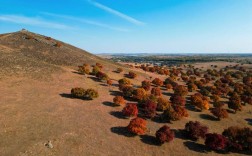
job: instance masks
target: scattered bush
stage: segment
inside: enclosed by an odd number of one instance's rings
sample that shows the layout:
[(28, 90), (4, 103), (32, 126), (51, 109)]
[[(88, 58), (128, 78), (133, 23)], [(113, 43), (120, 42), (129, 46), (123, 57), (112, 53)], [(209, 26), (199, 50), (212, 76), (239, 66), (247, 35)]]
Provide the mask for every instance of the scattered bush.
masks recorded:
[(76, 98), (83, 98), (85, 94), (86, 90), (82, 88), (72, 88), (71, 91), (71, 95)]
[(217, 103), (220, 102), (220, 96), (219, 95), (215, 95), (215, 94), (211, 97), (213, 101), (213, 103)]
[(238, 151), (243, 150), (245, 150), (252, 151), (252, 131), (251, 129), (246, 127), (247, 128), (242, 128), (234, 126), (233, 126), (224, 130), (222, 134), (228, 138), (230, 142), (229, 147), (230, 145), (230, 149), (234, 149)]
[(82, 88), (74, 88), (72, 89), (71, 90), (71, 95), (74, 97), (78, 98), (82, 98), (91, 99), (91, 100), (98, 97), (99, 96), (97, 91), (93, 89), (88, 89), (86, 90)]
[(151, 93), (152, 94), (156, 96), (161, 96), (162, 94), (161, 89), (158, 87), (154, 87), (156, 88), (152, 88)]
[(117, 68), (116, 72), (119, 73), (123, 72), (123, 69), (121, 68)]
[(170, 98), (170, 100), (173, 106), (177, 105), (180, 106), (185, 106), (186, 102), (186, 99), (184, 97), (177, 95), (172, 95)]
[(171, 105), (169, 101), (162, 97), (159, 97), (157, 101), (157, 110), (159, 111), (163, 111), (169, 108), (170, 106), (171, 108)]
[(238, 112), (237, 111), (237, 110), (241, 111), (242, 108), (240, 96), (239, 98), (238, 94), (234, 93), (230, 98), (228, 104), (228, 106), (229, 108), (234, 110), (234, 113)]
[(129, 79), (125, 78), (118, 80), (119, 85), (131, 85), (131, 81)]
[(100, 71), (99, 70), (96, 74), (96, 77), (100, 80), (108, 80), (109, 78), (107, 74)]
[(85, 92), (84, 97), (92, 100), (93, 99), (99, 97), (99, 95), (97, 91), (93, 89), (87, 89)]
[(195, 106), (201, 110), (202, 111), (204, 109), (208, 110), (209, 108), (209, 103), (208, 98), (204, 96), (199, 93), (195, 93), (195, 94), (191, 96), (191, 104)]
[(208, 133), (208, 127), (201, 125), (201, 123), (197, 121), (193, 122), (194, 121), (189, 121), (191, 122), (186, 123), (184, 131), (186, 132), (186, 134), (190, 139), (197, 140), (200, 138), (203, 138), (204, 139), (206, 134)]
[(125, 100), (122, 96), (117, 96), (113, 98), (113, 100), (114, 104), (118, 106), (123, 105), (125, 105), (126, 101)]
[(144, 90), (146, 89), (140, 88), (136, 89), (133, 91), (133, 98), (137, 100), (142, 100), (147, 94), (148, 93)]
[(61, 47), (63, 45), (59, 42), (57, 42), (53, 45), (56, 47)]
[(132, 97), (133, 95), (133, 93), (135, 89), (131, 86), (127, 85), (123, 85), (122, 87), (121, 85), (121, 90), (123, 94), (123, 96), (128, 97)]
[(228, 118), (228, 114), (227, 110), (220, 107), (216, 107), (212, 109), (211, 112), (214, 116), (215, 116), (220, 120), (223, 118)]
[(185, 108), (178, 106), (174, 106), (176, 107), (171, 107), (163, 112), (162, 116), (161, 116), (163, 121), (169, 122), (174, 121), (176, 121), (182, 119), (184, 117), (188, 117), (188, 114)]
[(96, 66), (100, 68), (101, 70), (103, 68), (102, 64), (98, 63), (96, 63)]
[(167, 84), (166, 83), (165, 88), (168, 90), (173, 88), (171, 84)]
[(50, 37), (45, 37), (45, 39), (50, 41), (51, 40), (53, 39)]
[(188, 117), (189, 116), (188, 112), (184, 107), (178, 106), (173, 106), (174, 111), (178, 114), (180, 115), (178, 116), (184, 117)]
[(99, 66), (94, 66), (92, 70), (92, 75), (95, 75), (102, 70), (101, 69)]
[(137, 118), (132, 119), (127, 127), (128, 130), (132, 133), (137, 135), (141, 135), (144, 134), (147, 128), (146, 127), (147, 123), (146, 120), (145, 120), (141, 118), (137, 117)]
[(153, 84), (159, 87), (163, 86), (163, 81), (158, 78), (155, 78), (152, 82)]
[(186, 96), (188, 94), (188, 90), (187, 87), (180, 85), (179, 85), (175, 87), (174, 90), (174, 94), (177, 95), (182, 96)]
[(224, 136), (216, 133), (210, 133), (206, 134), (206, 136), (205, 145), (213, 150), (223, 150), (227, 147), (228, 141)]
[(90, 66), (87, 64), (83, 64), (83, 66), (78, 66), (79, 69), (78, 70), (79, 73), (82, 74), (89, 74), (90, 72)]
[(157, 104), (151, 101), (147, 101), (143, 106), (143, 112), (144, 116), (148, 118), (152, 118), (155, 117), (156, 113)]
[(188, 85), (188, 89), (190, 92), (198, 90), (197, 89), (197, 85), (196, 85), (193, 83), (189, 83)]
[(129, 78), (133, 79), (137, 77), (137, 74), (131, 71), (128, 73), (128, 78)]
[(145, 80), (143, 81), (142, 82), (142, 88), (143, 88), (147, 91), (149, 91), (151, 87), (151, 85), (150, 81)]
[(124, 116), (131, 117), (139, 115), (138, 114), (138, 109), (136, 104), (134, 103), (129, 103), (123, 108), (122, 112)]
[(113, 82), (110, 78), (109, 80), (108, 78), (107, 83), (108, 86), (112, 86)]
[(162, 127), (158, 130), (157, 129), (155, 136), (156, 134), (156, 138), (160, 144), (162, 144), (166, 142), (171, 142), (174, 138), (175, 134), (174, 136), (174, 131), (171, 130), (170, 127), (169, 127), (165, 125)]

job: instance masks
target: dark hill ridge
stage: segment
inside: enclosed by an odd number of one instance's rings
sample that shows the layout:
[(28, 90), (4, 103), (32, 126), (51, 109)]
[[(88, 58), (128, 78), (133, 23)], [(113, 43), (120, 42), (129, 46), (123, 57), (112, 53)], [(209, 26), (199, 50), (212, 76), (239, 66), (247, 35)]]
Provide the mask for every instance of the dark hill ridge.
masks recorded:
[[(9, 76), (15, 74), (26, 74), (34, 76), (41, 76), (45, 74), (49, 74), (55, 71), (60, 71), (60, 66), (77, 66), (84, 63), (93, 64), (97, 62), (106, 65), (111, 66), (115, 68), (121, 65), (119, 65), (104, 59), (87, 52), (88, 51), (83, 50), (62, 42), (45, 36), (23, 30), (21, 31), (12, 33), (4, 34), (0, 34), (0, 78), (5, 75)], [(39, 75), (36, 73), (41, 73)]]

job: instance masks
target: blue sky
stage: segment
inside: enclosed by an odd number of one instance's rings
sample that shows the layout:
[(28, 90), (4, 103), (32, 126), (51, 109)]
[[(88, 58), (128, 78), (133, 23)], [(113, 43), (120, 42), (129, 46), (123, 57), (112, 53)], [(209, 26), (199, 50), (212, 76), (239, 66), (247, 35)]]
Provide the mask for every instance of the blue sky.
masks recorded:
[(22, 0), (0, 0), (0, 33), (14, 32), (25, 28), (30, 31), (53, 37), (81, 48), (94, 53), (195, 53), (252, 53), (252, 0), (138, 0), (134, 1), (124, 0), (64, 0)]

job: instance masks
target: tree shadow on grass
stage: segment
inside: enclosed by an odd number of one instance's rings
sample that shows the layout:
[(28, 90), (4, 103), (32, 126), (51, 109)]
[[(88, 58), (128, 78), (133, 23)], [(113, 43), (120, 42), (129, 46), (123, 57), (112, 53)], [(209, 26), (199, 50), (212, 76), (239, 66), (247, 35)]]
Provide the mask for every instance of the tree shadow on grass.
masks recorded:
[(111, 111), (110, 114), (115, 117), (119, 119), (129, 119), (127, 118), (123, 115), (121, 111)]
[(200, 114), (200, 116), (199, 114), (200, 118), (212, 121), (220, 121), (218, 119), (208, 114)]
[(111, 132), (113, 132), (113, 133), (127, 137), (134, 137), (137, 135), (130, 133), (127, 129), (127, 127), (117, 126), (119, 127), (113, 127), (111, 128)]
[(160, 114), (161, 115), (156, 115), (155, 117), (151, 119), (153, 122), (166, 124), (170, 122), (168, 122), (162, 119), (162, 115)]
[(187, 103), (185, 106), (187, 110), (189, 110), (195, 112), (199, 112), (201, 111), (197, 109), (192, 105)]
[(191, 141), (187, 141), (183, 143), (184, 145), (185, 146), (189, 149), (193, 151), (201, 153), (205, 153), (205, 154), (211, 151), (205, 146), (206, 145), (201, 144)]
[(85, 74), (83, 74), (77, 71), (71, 71), (72, 73), (80, 75), (85, 76)]
[(157, 146), (161, 146), (161, 145), (154, 136), (146, 135), (141, 135), (140, 137), (142, 142), (149, 145)]
[(174, 132), (176, 138), (184, 140), (190, 140), (187, 136), (185, 131), (182, 129), (172, 129)]
[(119, 91), (110, 91), (110, 95), (115, 96), (122, 96), (122, 93)]
[(62, 93), (58, 95), (62, 96), (61, 97), (73, 99), (75, 98), (71, 95), (73, 94)]
[(89, 76), (88, 78), (89, 78), (96, 82), (101, 82), (98, 78)]
[(103, 105), (112, 107), (116, 107), (113, 102), (105, 101), (101, 103), (103, 104)]
[(73, 99), (79, 99), (87, 101), (91, 101), (92, 99), (84, 97), (80, 98), (75, 97), (71, 94), (66, 93), (62, 93), (58, 95), (62, 96), (61, 97)]
[(162, 92), (163, 95), (170, 96), (170, 98), (173, 94), (174, 93), (166, 92)]
[(102, 86), (108, 87), (108, 85), (103, 83), (100, 83), (101, 87)]

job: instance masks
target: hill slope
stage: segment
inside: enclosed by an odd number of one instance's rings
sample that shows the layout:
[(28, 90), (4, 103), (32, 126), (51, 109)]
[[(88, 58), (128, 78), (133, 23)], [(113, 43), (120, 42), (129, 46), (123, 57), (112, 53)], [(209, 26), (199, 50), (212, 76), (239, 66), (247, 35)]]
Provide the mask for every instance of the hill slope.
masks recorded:
[(0, 78), (7, 75), (8, 76), (19, 74), (23, 74), (35, 77), (39, 75), (47, 75), (53, 72), (60, 71), (59, 66), (76, 66), (84, 63), (93, 64), (97, 62), (111, 66), (118, 66), (118, 64), (115, 64), (92, 54), (84, 50), (75, 47), (57, 40), (41, 35), (33, 33), (26, 31), (21, 31), (12, 33), (4, 34), (0, 34)]

